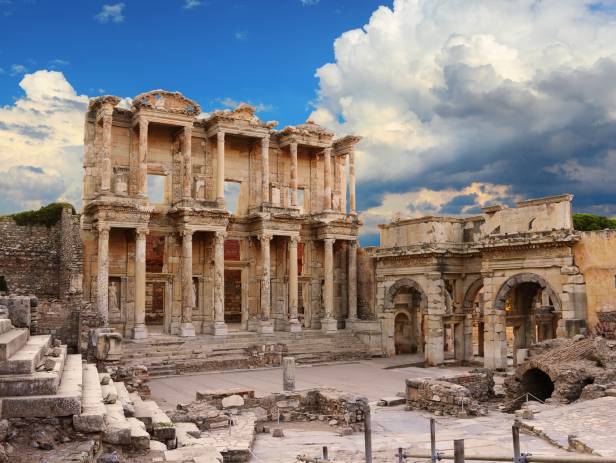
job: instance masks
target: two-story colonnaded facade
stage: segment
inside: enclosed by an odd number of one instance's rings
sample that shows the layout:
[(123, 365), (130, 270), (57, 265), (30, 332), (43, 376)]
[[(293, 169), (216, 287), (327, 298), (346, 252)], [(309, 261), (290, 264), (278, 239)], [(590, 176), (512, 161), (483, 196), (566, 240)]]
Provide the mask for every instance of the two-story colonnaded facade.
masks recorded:
[(137, 95), (130, 109), (120, 109), (118, 96), (104, 96), (91, 99), (85, 121), (85, 137), (82, 233), (84, 245), (84, 298), (97, 306), (103, 321), (126, 336), (141, 339), (153, 331), (186, 336), (204, 333), (223, 335), (231, 328), (269, 334), (276, 330), (300, 331), (302, 327), (332, 332), (345, 326), (345, 319), (356, 319), (356, 257), (359, 222), (356, 214), (354, 148), (360, 138), (350, 135), (334, 141), (334, 134), (311, 122), (274, 131), (275, 122), (261, 122), (251, 106), (241, 105), (235, 110), (217, 111), (203, 118), (198, 104), (178, 93), (159, 90)]

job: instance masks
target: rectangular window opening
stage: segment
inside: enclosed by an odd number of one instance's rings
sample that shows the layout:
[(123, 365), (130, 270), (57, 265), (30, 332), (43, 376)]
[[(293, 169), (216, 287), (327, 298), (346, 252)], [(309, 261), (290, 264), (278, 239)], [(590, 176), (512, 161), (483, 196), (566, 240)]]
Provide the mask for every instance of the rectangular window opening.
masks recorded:
[(166, 203), (165, 199), (166, 175), (148, 174), (147, 179), (148, 196), (150, 204), (164, 204)]
[(232, 214), (235, 215), (237, 214), (239, 203), (241, 182), (233, 181), (225, 181), (224, 190), (225, 202), (227, 210)]

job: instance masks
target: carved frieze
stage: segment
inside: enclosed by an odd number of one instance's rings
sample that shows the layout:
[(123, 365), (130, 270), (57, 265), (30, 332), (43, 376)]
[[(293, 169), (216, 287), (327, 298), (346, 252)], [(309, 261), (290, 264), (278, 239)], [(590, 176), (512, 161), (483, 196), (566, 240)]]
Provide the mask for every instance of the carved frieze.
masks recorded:
[(180, 92), (171, 92), (163, 90), (155, 90), (138, 95), (133, 101), (132, 107), (137, 111), (143, 108), (159, 111), (196, 117), (201, 111), (199, 104), (185, 97)]

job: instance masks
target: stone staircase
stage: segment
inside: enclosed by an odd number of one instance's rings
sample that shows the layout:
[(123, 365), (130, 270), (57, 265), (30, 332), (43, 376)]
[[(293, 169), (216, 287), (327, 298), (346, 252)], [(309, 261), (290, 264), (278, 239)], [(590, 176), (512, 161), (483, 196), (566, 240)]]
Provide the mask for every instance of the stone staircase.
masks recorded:
[(160, 376), (181, 374), (186, 372), (251, 368), (263, 365), (255, 351), (264, 355), (274, 351), (277, 345), (283, 346), (283, 356), (295, 356), (297, 364), (313, 364), (337, 361), (349, 361), (370, 358), (370, 349), (350, 332), (342, 331), (332, 334), (325, 334), (317, 330), (307, 330), (300, 333), (275, 332), (273, 336), (265, 336), (251, 332), (232, 332), (222, 339), (209, 335), (200, 335), (193, 338), (185, 338), (163, 335), (150, 337), (146, 340), (125, 340), (122, 361), (125, 365), (143, 365), (147, 367), (150, 376)]

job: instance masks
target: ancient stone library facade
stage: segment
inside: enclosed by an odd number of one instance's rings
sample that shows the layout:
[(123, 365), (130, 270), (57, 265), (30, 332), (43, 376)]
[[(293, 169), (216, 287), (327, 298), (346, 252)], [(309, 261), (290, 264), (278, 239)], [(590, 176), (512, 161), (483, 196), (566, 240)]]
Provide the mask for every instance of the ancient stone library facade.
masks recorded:
[(203, 115), (198, 104), (180, 94), (158, 90), (136, 96), (130, 109), (120, 108), (118, 97), (106, 96), (92, 99), (85, 117), (83, 211), (80, 217), (65, 211), (58, 226), (19, 227), (8, 218), (0, 222), (0, 292), (35, 295), (39, 298), (37, 334), (52, 333), (76, 348), (83, 348), (89, 328), (105, 325), (122, 335), (136, 358), (141, 356), (132, 349), (169, 336), (213, 344), (230, 336), (252, 334), (245, 349), (253, 348), (257, 339), (299, 346), (304, 338), (313, 350), (316, 336), (329, 351), (362, 345), (366, 355), (422, 354), (434, 366), (449, 359), (482, 361), (490, 368), (503, 368), (520, 350), (539, 340), (598, 330), (616, 330), (616, 231), (580, 232), (573, 229), (570, 195), (521, 202), (514, 208), (495, 206), (485, 208), (481, 215), (466, 218), (428, 217), (396, 221), (382, 226), (380, 247), (358, 249), (359, 220), (356, 208), (354, 148), (361, 139), (351, 135), (336, 140), (331, 132), (311, 122), (275, 131), (276, 123), (259, 121), (250, 105)]
[(120, 98), (109, 96), (92, 99), (86, 116), (82, 226), (84, 247), (84, 299), (94, 302), (107, 323), (127, 337), (145, 338), (153, 331), (190, 337), (200, 333), (226, 335), (230, 328), (267, 334), (282, 330), (297, 332), (307, 327), (330, 333), (344, 326), (344, 320), (356, 318), (356, 261), (358, 226), (355, 198), (354, 146), (360, 139), (351, 135), (337, 140), (332, 133), (311, 122), (275, 131), (276, 122), (261, 122), (251, 106), (243, 105), (232, 111), (218, 111), (203, 119), (198, 104), (178, 93), (155, 91), (136, 96), (130, 110), (117, 108)]

